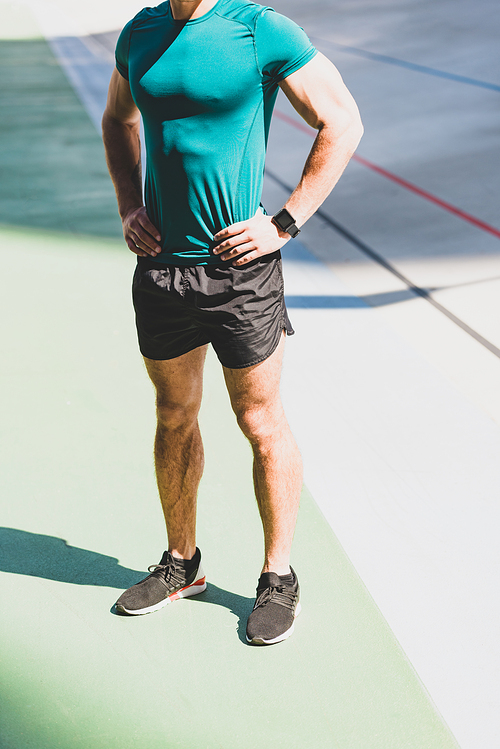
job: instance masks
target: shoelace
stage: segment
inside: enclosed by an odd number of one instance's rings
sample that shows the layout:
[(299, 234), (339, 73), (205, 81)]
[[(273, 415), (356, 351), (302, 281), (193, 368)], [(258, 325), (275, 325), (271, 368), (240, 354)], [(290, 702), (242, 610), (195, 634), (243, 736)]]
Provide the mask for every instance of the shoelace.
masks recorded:
[(156, 575), (161, 578), (166, 582), (172, 582), (176, 585), (182, 585), (185, 581), (184, 570), (177, 570), (174, 559), (171, 555), (166, 564), (157, 564), (148, 566), (148, 570), (151, 574)]
[(258, 595), (254, 606), (254, 610), (270, 602), (276, 603), (290, 609), (294, 608), (296, 601), (296, 595), (294, 591), (283, 585), (275, 586), (271, 586), (263, 590)]
[(162, 571), (165, 571), (165, 577), (167, 576), (168, 572), (172, 571), (175, 567), (174, 561), (170, 561), (166, 564), (167, 565), (163, 564), (149, 565), (148, 570), (151, 574)]

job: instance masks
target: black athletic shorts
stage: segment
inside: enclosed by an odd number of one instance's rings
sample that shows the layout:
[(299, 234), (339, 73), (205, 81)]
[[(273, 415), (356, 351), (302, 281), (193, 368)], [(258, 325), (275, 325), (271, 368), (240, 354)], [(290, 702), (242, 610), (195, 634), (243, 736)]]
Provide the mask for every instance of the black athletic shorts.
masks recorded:
[(133, 280), (133, 297), (140, 350), (144, 357), (155, 360), (166, 360), (175, 358), (203, 345), (211, 343), (221, 363), (227, 368), (242, 368), (254, 365), (268, 358), (278, 346), (284, 329), (289, 336), (294, 332), (289, 320), (284, 299), (284, 288), (281, 264), (281, 256), (279, 252), (262, 257), (240, 268), (229, 264), (184, 266), (166, 265), (161, 266), (148, 258), (139, 258)]

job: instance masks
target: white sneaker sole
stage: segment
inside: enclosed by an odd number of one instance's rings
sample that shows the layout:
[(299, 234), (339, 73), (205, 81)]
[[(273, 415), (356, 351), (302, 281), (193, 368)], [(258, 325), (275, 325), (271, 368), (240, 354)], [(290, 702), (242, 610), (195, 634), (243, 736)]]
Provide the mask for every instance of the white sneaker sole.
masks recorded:
[[(275, 644), (282, 641), (286, 639), (292, 635), (294, 630), (294, 623), (292, 623), (291, 627), (286, 631), (277, 637), (267, 640), (257, 637), (250, 640), (247, 635), (246, 639), (249, 644), (256, 645), (268, 645)], [(295, 611), (294, 615), (294, 619), (300, 614), (301, 610), (301, 605), (298, 601)]]
[(161, 609), (170, 603), (176, 600), (193, 596), (203, 592), (207, 588), (206, 579), (200, 564), (198, 572), (199, 576), (195, 582), (177, 591), (161, 601), (151, 606), (140, 609), (131, 610), (121, 605), (116, 606), (117, 611), (129, 614), (130, 615), (141, 615), (154, 612)]

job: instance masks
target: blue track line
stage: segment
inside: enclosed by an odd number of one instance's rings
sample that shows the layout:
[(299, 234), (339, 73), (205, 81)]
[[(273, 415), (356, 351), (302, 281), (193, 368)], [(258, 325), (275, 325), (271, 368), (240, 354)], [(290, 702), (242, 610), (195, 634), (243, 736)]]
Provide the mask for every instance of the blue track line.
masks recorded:
[(458, 75), (426, 66), (412, 63), (385, 55), (371, 52), (339, 43), (326, 40), (316, 37), (310, 37), (313, 43), (320, 43), (327, 46), (332, 46), (345, 52), (376, 61), (401, 67), (418, 72), (439, 77), (458, 82), (500, 92), (500, 85), (495, 84), (464, 76)]

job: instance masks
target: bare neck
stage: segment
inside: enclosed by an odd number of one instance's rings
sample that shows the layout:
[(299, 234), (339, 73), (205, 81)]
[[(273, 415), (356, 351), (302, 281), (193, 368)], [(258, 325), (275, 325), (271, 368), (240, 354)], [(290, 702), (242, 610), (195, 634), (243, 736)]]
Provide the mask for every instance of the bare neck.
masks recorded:
[(187, 20), (195, 19), (205, 14), (212, 9), (218, 0), (170, 0), (170, 6), (173, 18), (176, 20)]

